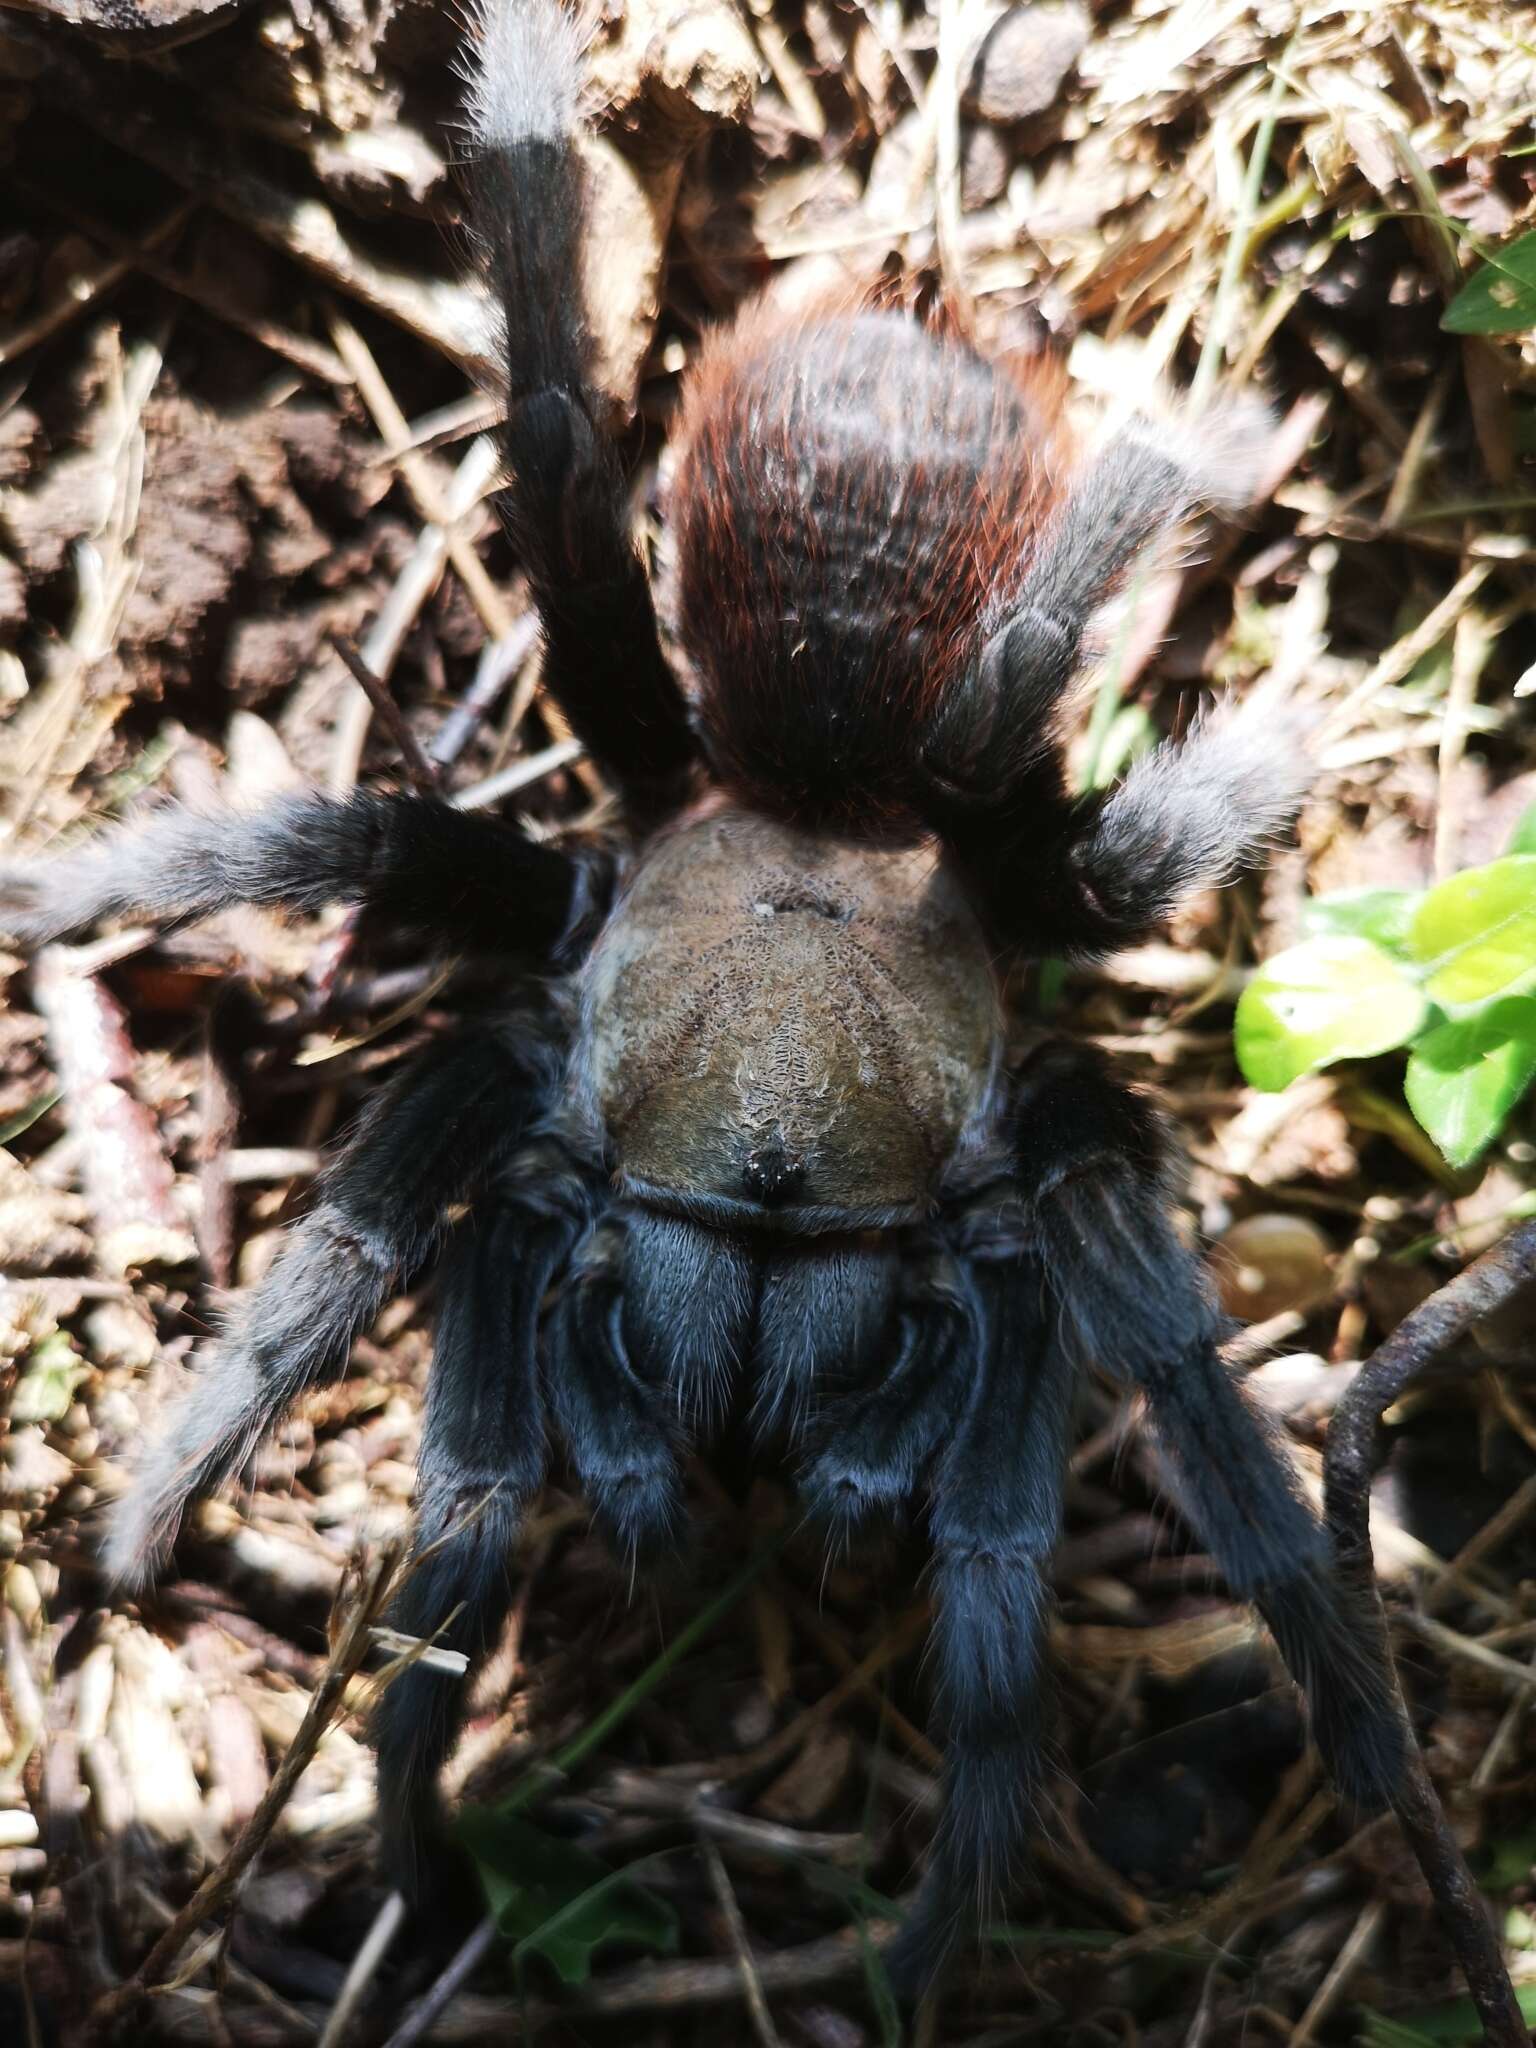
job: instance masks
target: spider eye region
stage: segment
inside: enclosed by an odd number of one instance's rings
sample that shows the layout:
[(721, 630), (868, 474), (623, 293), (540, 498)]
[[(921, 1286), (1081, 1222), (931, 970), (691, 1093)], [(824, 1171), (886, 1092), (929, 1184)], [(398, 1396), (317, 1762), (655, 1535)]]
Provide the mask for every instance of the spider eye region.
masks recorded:
[(806, 1165), (804, 1160), (776, 1142), (754, 1148), (747, 1155), (742, 1166), (742, 1180), (748, 1197), (768, 1207), (778, 1206), (794, 1198), (806, 1182)]
[(923, 1213), (938, 1175), (983, 1107), (991, 1083), (999, 1011), (989, 952), (963, 891), (929, 849), (849, 845), (731, 806), (686, 821), (651, 844), (587, 963), (582, 1056), (588, 1093), (630, 1193), (732, 1227), (834, 1229), (837, 1218), (892, 1222)]

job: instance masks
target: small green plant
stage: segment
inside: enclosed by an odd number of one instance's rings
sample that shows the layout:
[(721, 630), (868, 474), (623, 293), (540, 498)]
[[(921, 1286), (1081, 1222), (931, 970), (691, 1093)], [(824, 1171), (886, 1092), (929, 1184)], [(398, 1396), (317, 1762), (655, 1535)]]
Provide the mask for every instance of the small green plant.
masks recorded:
[(1479, 250), (1485, 259), (1447, 306), (1441, 324), (1447, 332), (1484, 335), (1523, 332), (1536, 325), (1536, 232), (1527, 232), (1502, 248)]
[(596, 1953), (612, 1942), (670, 1955), (678, 1944), (678, 1919), (670, 1903), (644, 1887), (640, 1876), (656, 1858), (615, 1871), (576, 1844), (551, 1835), (511, 1809), (510, 1803), (500, 1809), (471, 1808), (459, 1815), (457, 1837), (474, 1859), (489, 1908), (501, 1937), (511, 1945), (513, 1966), (520, 1982), (529, 1959), (541, 1956), (568, 1986), (587, 1983)]
[(1467, 1167), (1488, 1147), (1536, 1077), (1536, 806), (1525, 812), (1505, 856), (1422, 891), (1383, 888), (1341, 892), (1312, 901), (1305, 913), (1306, 940), (1262, 965), (1238, 1003), (1235, 1028), (1237, 1057), (1247, 1079), (1262, 1091), (1280, 1091), (1301, 1075), (1336, 1062), (1409, 1048), (1404, 1090), (1410, 1109), (1452, 1167)]

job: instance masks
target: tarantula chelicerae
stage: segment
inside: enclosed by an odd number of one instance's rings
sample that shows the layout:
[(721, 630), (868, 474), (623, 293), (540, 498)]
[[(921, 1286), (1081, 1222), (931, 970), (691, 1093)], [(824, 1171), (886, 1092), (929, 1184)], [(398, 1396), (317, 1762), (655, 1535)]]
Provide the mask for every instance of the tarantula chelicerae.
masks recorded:
[[(609, 858), (557, 846), (417, 794), (292, 798), (259, 815), (164, 813), (143, 829), (4, 875), (1, 923), (38, 941), (126, 912), (194, 919), (241, 900), (309, 909), (345, 900), (451, 943), (575, 978), (580, 1006), (524, 995), (501, 1021), (460, 1029), (384, 1092), (146, 1460), (112, 1530), (112, 1568), (137, 1580), (165, 1547), (185, 1504), (225, 1480), (304, 1389), (344, 1371), (351, 1342), (405, 1278), (441, 1251), (438, 1330), (419, 1469), (419, 1565), (403, 1597), (400, 1626), (483, 1655), (505, 1621), (519, 1517), (542, 1477), (552, 1425), (596, 1513), (630, 1555), (663, 1553), (679, 1531), (681, 1447), (733, 1413), (786, 1453), (833, 1537), (920, 1503), (934, 1548), (936, 1710), (948, 1745), (947, 1807), (920, 1902), (896, 1950), (896, 1975), (915, 1986), (1001, 1888), (1030, 1827), (1041, 1769), (1048, 1559), (1058, 1527), (1074, 1374), (1090, 1362), (1141, 1393), (1172, 1454), (1188, 1516), (1235, 1590), (1256, 1602), (1310, 1698), (1316, 1737), (1339, 1780), (1379, 1802), (1399, 1769), (1405, 1732), (1285, 1461), (1219, 1362), (1220, 1320), (1167, 1212), (1168, 1144), (1155, 1113), (1093, 1058), (1058, 1045), (1004, 1072), (996, 963), (1005, 950), (1094, 952), (1137, 938), (1191, 888), (1226, 878), (1297, 806), (1301, 749), (1270, 721), (1237, 714), (1149, 755), (1107, 799), (1070, 797), (1056, 720), (1091, 617), (1150, 542), (1226, 492), (1241, 416), (1135, 424), (1082, 463), (1069, 457), (1057, 385), (894, 310), (750, 311), (707, 348), (688, 385), (670, 504), (678, 641), (694, 680), (691, 705), (663, 653), (647, 574), (628, 537), (624, 486), (589, 387), (580, 291), (579, 36), (553, 0), (485, 0), (470, 91), (472, 217), (504, 317), (508, 396), (504, 516), (543, 617), (546, 685), (622, 801), (625, 827)], [(396, 1864), (408, 1882), (461, 1709), (457, 1681), (417, 1666), (388, 1691), (378, 1730), (381, 1802)]]

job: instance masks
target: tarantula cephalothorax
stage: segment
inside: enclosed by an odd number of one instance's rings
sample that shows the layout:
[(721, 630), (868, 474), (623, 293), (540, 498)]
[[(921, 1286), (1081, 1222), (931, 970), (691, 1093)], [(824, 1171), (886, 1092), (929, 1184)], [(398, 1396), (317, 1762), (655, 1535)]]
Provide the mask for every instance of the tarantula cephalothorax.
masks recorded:
[[(1099, 950), (1143, 933), (1189, 888), (1227, 877), (1296, 808), (1298, 746), (1246, 712), (1149, 755), (1108, 798), (1071, 798), (1052, 719), (1080, 661), (1085, 624), (1142, 550), (1194, 509), (1223, 500), (1241, 418), (1133, 425), (1084, 462), (1069, 458), (1056, 387), (897, 312), (845, 306), (786, 318), (758, 308), (710, 346), (690, 380), (671, 501), (678, 641), (694, 680), (692, 707), (663, 655), (647, 575), (628, 538), (624, 489), (589, 390), (580, 299), (579, 36), (553, 0), (484, 0), (470, 86), (472, 216), (506, 325), (505, 517), (543, 616), (546, 684), (622, 800), (625, 832), (608, 860), (418, 796), (296, 797), (258, 815), (163, 813), (144, 829), (3, 874), (0, 925), (39, 941), (126, 911), (189, 919), (241, 900), (311, 909), (339, 899), (521, 967), (515, 1009), (447, 1038), (377, 1099), (270, 1271), (171, 1416), (115, 1518), (112, 1566), (133, 1580), (164, 1550), (185, 1504), (227, 1478), (303, 1389), (344, 1371), (351, 1342), (405, 1277), (441, 1250), (438, 1329), (419, 1468), (418, 1550), (399, 1624), (482, 1655), (504, 1624), (519, 1514), (543, 1475), (551, 1426), (598, 1515), (630, 1554), (663, 1551), (679, 1524), (679, 1448), (733, 1413), (785, 1451), (834, 1536), (909, 1503), (924, 1512), (934, 1554), (936, 1710), (948, 1745), (947, 1806), (928, 1877), (893, 1962), (911, 1988), (998, 1892), (1029, 1830), (1040, 1774), (1047, 1559), (1057, 1532), (1074, 1373), (1089, 1361), (1140, 1392), (1172, 1455), (1188, 1517), (1236, 1591), (1256, 1602), (1310, 1699), (1315, 1734), (1337, 1779), (1373, 1804), (1390, 1792), (1407, 1738), (1313, 1517), (1218, 1357), (1219, 1320), (1166, 1212), (1167, 1144), (1155, 1114), (1092, 1058), (1057, 1045), (1004, 1072), (994, 962), (1002, 951)], [(416, 1666), (388, 1691), (378, 1730), (381, 1805), (396, 1864), (408, 1884), (461, 1708), (458, 1681)], [(579, 1004), (548, 991), (551, 974), (575, 976)]]

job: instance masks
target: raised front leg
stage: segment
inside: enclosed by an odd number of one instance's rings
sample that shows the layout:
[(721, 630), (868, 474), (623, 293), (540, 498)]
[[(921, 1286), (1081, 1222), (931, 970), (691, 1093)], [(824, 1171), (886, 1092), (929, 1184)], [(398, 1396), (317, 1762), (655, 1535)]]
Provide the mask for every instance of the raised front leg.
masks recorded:
[(140, 917), (188, 923), (245, 902), (311, 913), (335, 902), (357, 904), (400, 926), (422, 930), (453, 944), (548, 957), (582, 925), (593, 905), (595, 868), (490, 819), (467, 814), (436, 798), (357, 791), (345, 798), (314, 795), (287, 797), (259, 811), (162, 809), (137, 826), (104, 830), (77, 848), (52, 858), (0, 862), (0, 930), (35, 944), (77, 934), (103, 918)]
[(1261, 853), (1296, 815), (1310, 778), (1302, 723), (1290, 708), (1261, 694), (1200, 724), (1188, 739), (1156, 748), (1109, 794), (1077, 799), (1065, 784), (1058, 719), (1061, 699), (1083, 663), (1089, 622), (1141, 561), (1182, 530), (1193, 512), (1240, 506), (1250, 496), (1269, 436), (1269, 417), (1261, 405), (1236, 399), (1195, 415), (1128, 425), (1074, 479), (1001, 623), (925, 740), (925, 761), (935, 781), (930, 816), (966, 866), (996, 930), (1031, 950), (1091, 953), (1135, 942), (1165, 919), (1187, 892), (1226, 880)]

